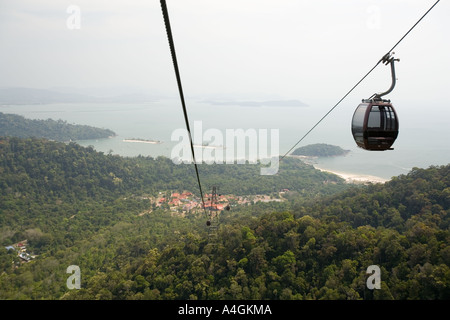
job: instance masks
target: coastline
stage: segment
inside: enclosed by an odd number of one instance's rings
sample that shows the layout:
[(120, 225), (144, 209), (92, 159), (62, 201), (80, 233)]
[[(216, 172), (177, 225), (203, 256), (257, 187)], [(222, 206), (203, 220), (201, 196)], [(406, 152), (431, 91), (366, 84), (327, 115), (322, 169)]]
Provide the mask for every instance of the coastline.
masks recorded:
[(378, 183), (384, 183), (390, 180), (379, 177), (370, 175), (358, 174), (353, 174), (351, 173), (334, 171), (318, 167), (317, 165), (313, 165), (315, 169), (319, 170), (323, 172), (331, 173), (339, 176), (344, 179), (347, 183), (357, 184)]
[(155, 144), (159, 144), (162, 142), (158, 141), (149, 141), (145, 140), (131, 139), (124, 139), (123, 142), (127, 142), (142, 143)]
[(312, 165), (316, 169), (325, 172), (334, 174), (339, 176), (344, 179), (347, 183), (356, 184), (379, 183), (384, 183), (390, 180), (372, 175), (361, 174), (357, 174), (345, 172), (335, 171), (319, 167), (315, 160), (319, 157), (313, 156), (309, 156), (289, 155), (289, 157), (297, 158), (306, 163)]

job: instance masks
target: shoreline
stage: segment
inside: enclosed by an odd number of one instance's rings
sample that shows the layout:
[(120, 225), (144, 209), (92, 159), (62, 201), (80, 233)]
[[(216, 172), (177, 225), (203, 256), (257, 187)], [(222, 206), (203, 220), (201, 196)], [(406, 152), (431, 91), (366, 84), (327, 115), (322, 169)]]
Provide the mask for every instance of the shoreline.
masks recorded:
[(217, 146), (201, 145), (194, 145), (195, 148), (199, 148), (214, 149), (225, 149), (225, 147), (221, 146)]
[(163, 142), (160, 141), (149, 141), (145, 140), (131, 139), (123, 139), (123, 142), (141, 143), (155, 144), (159, 144)]
[(335, 171), (319, 167), (315, 161), (318, 157), (314, 156), (310, 156), (288, 155), (291, 157), (299, 159), (305, 163), (311, 165), (316, 169), (321, 171), (334, 174), (344, 179), (348, 183), (356, 184), (379, 183), (384, 183), (390, 180), (376, 176), (364, 174), (357, 174), (345, 172)]
[(357, 184), (378, 183), (385, 183), (390, 180), (379, 177), (370, 175), (360, 174), (355, 174), (344, 172), (333, 171), (328, 169), (321, 168), (316, 165), (313, 165), (314, 168), (323, 172), (331, 173), (339, 176), (344, 179), (347, 183)]

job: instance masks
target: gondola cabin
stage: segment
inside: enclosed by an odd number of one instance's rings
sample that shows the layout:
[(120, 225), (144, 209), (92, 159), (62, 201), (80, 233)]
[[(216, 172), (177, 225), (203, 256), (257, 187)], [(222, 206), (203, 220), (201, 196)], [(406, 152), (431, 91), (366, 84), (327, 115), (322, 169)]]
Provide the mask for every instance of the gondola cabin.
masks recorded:
[(399, 124), (396, 112), (389, 100), (363, 100), (354, 113), (352, 121), (352, 132), (354, 139), (358, 146), (364, 149), (377, 151), (394, 150), (391, 147), (397, 138), (399, 130)]

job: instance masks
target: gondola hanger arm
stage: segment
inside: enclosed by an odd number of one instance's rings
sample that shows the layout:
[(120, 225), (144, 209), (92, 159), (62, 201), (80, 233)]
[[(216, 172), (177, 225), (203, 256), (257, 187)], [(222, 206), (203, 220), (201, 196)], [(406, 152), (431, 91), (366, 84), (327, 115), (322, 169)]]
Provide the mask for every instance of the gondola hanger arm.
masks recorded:
[(382, 100), (381, 97), (386, 95), (393, 91), (394, 88), (396, 84), (396, 78), (394, 62), (396, 61), (400, 62), (400, 59), (395, 59), (393, 56), (394, 52), (391, 53), (389, 52), (381, 58), (379, 62), (380, 62), (386, 65), (390, 64), (391, 68), (391, 72), (392, 82), (390, 88), (386, 91), (381, 93), (377, 93), (373, 95), (368, 99), (378, 101)]

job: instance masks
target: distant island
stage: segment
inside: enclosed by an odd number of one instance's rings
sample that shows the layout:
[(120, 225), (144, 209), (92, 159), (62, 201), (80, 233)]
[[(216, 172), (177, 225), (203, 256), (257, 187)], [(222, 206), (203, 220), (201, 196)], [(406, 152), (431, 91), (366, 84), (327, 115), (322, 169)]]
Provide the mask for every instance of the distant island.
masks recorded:
[(345, 155), (351, 151), (342, 149), (341, 147), (327, 144), (320, 143), (318, 144), (313, 144), (301, 147), (293, 151), (291, 155), (297, 156), (314, 157), (328, 157), (341, 156)]
[(220, 106), (235, 105), (245, 107), (265, 107), (263, 106), (272, 107), (308, 107), (308, 105), (299, 100), (279, 100), (257, 101), (221, 101), (209, 100), (205, 100), (204, 103), (208, 103), (214, 105)]
[(162, 142), (163, 141), (156, 140), (152, 140), (137, 138), (129, 138), (122, 140), (125, 142), (141, 143), (156, 144), (161, 144)]
[(0, 136), (24, 138), (43, 138), (62, 142), (80, 140), (102, 139), (112, 137), (116, 135), (112, 130), (83, 125), (70, 124), (62, 120), (54, 120), (50, 119), (44, 120), (37, 120), (27, 119), (23, 116), (12, 114), (5, 114), (0, 112)]
[(199, 144), (195, 144), (194, 147), (204, 148), (215, 149), (225, 149), (225, 147), (221, 145), (211, 145), (208, 143), (204, 143), (200, 145)]

